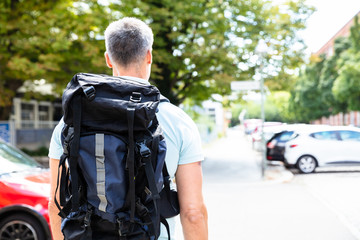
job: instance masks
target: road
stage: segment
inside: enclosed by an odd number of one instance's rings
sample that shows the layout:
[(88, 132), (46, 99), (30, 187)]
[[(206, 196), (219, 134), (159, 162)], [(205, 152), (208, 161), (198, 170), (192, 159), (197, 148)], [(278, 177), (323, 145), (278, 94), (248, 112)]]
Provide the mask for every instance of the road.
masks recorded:
[[(209, 239), (214, 240), (242, 239), (249, 240), (316, 240), (347, 240), (360, 239), (360, 178), (360, 168), (342, 169), (323, 169), (314, 174), (304, 175), (286, 171), (280, 166), (269, 166), (266, 180), (262, 180), (260, 168), (261, 155), (251, 149), (251, 144), (242, 133), (241, 129), (230, 129), (226, 137), (205, 147), (206, 160), (203, 164), (204, 180), (204, 195), (209, 214)], [(280, 178), (290, 173), (293, 178)]]

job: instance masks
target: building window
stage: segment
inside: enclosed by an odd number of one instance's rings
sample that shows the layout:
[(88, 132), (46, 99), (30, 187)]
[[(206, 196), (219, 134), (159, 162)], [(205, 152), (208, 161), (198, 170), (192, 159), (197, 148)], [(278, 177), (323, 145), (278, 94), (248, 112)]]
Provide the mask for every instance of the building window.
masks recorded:
[(49, 121), (49, 106), (47, 106), (39, 105), (39, 120), (42, 121)]
[(216, 109), (214, 108), (208, 108), (207, 111), (207, 115), (214, 121), (216, 121)]
[(34, 122), (35, 118), (34, 113), (34, 104), (30, 103), (21, 103), (21, 127), (24, 128), (33, 128), (34, 126)]

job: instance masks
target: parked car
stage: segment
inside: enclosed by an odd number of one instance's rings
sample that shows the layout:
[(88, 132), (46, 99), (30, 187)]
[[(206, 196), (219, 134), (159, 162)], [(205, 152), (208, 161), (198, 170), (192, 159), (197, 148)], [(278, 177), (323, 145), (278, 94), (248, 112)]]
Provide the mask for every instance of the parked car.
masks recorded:
[(355, 127), (337, 126), (338, 127), (330, 126), (320, 126), (318, 127), (296, 132), (290, 140), (285, 145), (285, 164), (294, 165), (303, 173), (310, 173), (315, 171), (316, 167), (336, 165), (356, 165), (360, 164), (360, 129)]
[(312, 127), (315, 128), (315, 127), (319, 127), (319, 125), (299, 124), (291, 124), (287, 125), (283, 125), (282, 130), (276, 133), (269, 139), (268, 140), (266, 144), (266, 156), (267, 160), (272, 161), (284, 161), (285, 143), (290, 140), (295, 131), (296, 130), (301, 131), (301, 129), (308, 129)]
[(265, 149), (266, 143), (274, 134), (284, 130), (286, 124), (285, 124), (278, 122), (265, 122), (264, 125), (264, 131), (263, 129), (264, 135), (264, 145), (262, 142), (262, 126), (257, 126), (251, 135), (252, 145), (253, 149), (257, 151), (261, 151)]
[(19, 239), (40, 240), (51, 239), (48, 210), (48, 206), (50, 187), (49, 181), (50, 179), (49, 170), (43, 167), (34, 160), (19, 150), (9, 145), (2, 141), (0, 141), (0, 231), (0, 239)]
[(244, 130), (245, 134), (249, 135), (250, 134), (255, 130), (257, 126), (261, 125), (262, 120), (260, 119), (245, 119), (243, 123), (244, 127)]
[(294, 133), (294, 131), (292, 130), (286, 130), (275, 134), (273, 137), (268, 140), (266, 147), (266, 156), (267, 160), (272, 161), (284, 161), (285, 144), (291, 137)]

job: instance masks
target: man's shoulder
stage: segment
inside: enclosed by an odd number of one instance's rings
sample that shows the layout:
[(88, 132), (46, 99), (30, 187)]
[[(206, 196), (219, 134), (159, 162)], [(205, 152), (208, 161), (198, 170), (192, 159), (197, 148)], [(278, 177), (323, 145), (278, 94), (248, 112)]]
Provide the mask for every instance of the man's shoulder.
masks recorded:
[(179, 107), (169, 102), (161, 102), (159, 105), (159, 110), (157, 114), (158, 117), (167, 119), (167, 120), (172, 122), (175, 124), (188, 124), (193, 125), (194, 123), (192, 119)]

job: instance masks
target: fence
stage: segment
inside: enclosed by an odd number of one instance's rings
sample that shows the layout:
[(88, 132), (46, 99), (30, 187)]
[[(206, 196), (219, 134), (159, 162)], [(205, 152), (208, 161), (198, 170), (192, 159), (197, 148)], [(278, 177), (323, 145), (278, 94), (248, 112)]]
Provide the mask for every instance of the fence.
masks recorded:
[(56, 121), (23, 121), (19, 122), (11, 121), (4, 122), (0, 122), (0, 138), (20, 148), (25, 148), (30, 150), (34, 150), (43, 147), (48, 147), (50, 142), (51, 136), (54, 128), (58, 122)]
[[(5, 135), (9, 135), (14, 140), (10, 143), (20, 148), (25, 148), (31, 150), (35, 150), (41, 147), (48, 147), (50, 142), (51, 137), (53, 130), (59, 121), (24, 121), (18, 122), (10, 121), (8, 122), (0, 122), (0, 138), (2, 138), (1, 132), (2, 126), (1, 124), (5, 124), (4, 126), (8, 124), (12, 126), (11, 134), (8, 130)], [(197, 124), (202, 140), (205, 144), (210, 142), (218, 137), (219, 130), (208, 128), (210, 127), (204, 124)]]
[(338, 114), (327, 117), (323, 117), (320, 119), (316, 120), (311, 123), (315, 124), (319, 124), (334, 125), (345, 125), (360, 126), (360, 112), (358, 111), (351, 111), (353, 112), (345, 113), (338, 113)]

